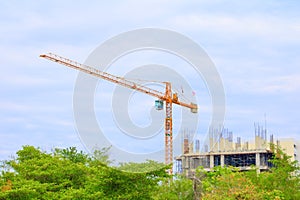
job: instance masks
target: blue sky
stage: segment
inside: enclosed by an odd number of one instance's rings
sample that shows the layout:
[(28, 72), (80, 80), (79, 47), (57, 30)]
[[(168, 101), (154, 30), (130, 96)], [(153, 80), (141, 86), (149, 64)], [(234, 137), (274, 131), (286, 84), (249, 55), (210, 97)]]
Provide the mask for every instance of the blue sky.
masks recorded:
[[(100, 44), (110, 38), (123, 32), (135, 29), (149, 27), (173, 30), (187, 36), (199, 44), (207, 53), (214, 62), (223, 82), (226, 96), (226, 107), (225, 126), (234, 132), (234, 136), (240, 136), (246, 140), (253, 138), (254, 132), (253, 123), (258, 122), (264, 125), (264, 115), (266, 114), (268, 131), (278, 137), (293, 137), (300, 140), (300, 118), (298, 113), (300, 109), (300, 3), (296, 1), (191, 1), (187, 2), (166, 0), (160, 1), (53, 1), (0, 1), (0, 49), (1, 53), (0, 68), (0, 160), (8, 158), (24, 145), (34, 145), (46, 150), (56, 147), (76, 146), (80, 149), (85, 149), (78, 136), (74, 122), (72, 103), (74, 86), (78, 72), (39, 58), (38, 55), (45, 52), (54, 52), (81, 62), (85, 61), (88, 55)], [(200, 112), (198, 133), (203, 134), (208, 126), (210, 110), (209, 96), (202, 82), (198, 88), (192, 88), (196, 91)], [(127, 70), (118, 70), (116, 64), (125, 65), (145, 63), (150, 59), (167, 64), (168, 55), (156, 57), (155, 53), (151, 53), (137, 57), (131, 55), (115, 63), (110, 70), (114, 73), (123, 73)], [(148, 123), (150, 116), (143, 114), (150, 109), (141, 105), (128, 108), (132, 119), (143, 125)], [(109, 90), (114, 87), (108, 85), (106, 90), (95, 94), (96, 99), (109, 98)], [(152, 99), (136, 95), (138, 102), (145, 99), (145, 105), (151, 105)], [(100, 113), (96, 113), (101, 124), (111, 110), (107, 109), (104, 117)], [(105, 130), (115, 131), (108, 121)], [(179, 62), (176, 58), (170, 58), (172, 63)], [(193, 84), (193, 79), (187, 75), (187, 79)]]

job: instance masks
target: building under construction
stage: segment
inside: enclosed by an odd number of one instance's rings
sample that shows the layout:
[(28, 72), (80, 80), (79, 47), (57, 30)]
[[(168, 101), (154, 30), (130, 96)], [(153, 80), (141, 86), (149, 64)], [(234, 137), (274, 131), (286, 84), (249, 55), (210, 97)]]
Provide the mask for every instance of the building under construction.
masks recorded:
[[(205, 170), (209, 171), (216, 166), (231, 166), (236, 167), (243, 171), (252, 169), (254, 166), (258, 172), (268, 170), (272, 165), (269, 161), (272, 157), (273, 154), (270, 149), (270, 144), (275, 142), (272, 134), (269, 140), (267, 140), (267, 130), (258, 125), (255, 125), (255, 138), (253, 142), (242, 142), (240, 137), (237, 137), (235, 143), (233, 140), (233, 133), (228, 131), (228, 129), (220, 128), (210, 128), (208, 141), (200, 146), (200, 141), (195, 139), (195, 144), (186, 134), (183, 139), (182, 154), (176, 158), (175, 172), (189, 176), (193, 175), (197, 167), (202, 166)], [(285, 150), (287, 154), (291, 156), (293, 160), (297, 159), (297, 147), (296, 142), (292, 139), (276, 140), (276, 145), (280, 146)]]

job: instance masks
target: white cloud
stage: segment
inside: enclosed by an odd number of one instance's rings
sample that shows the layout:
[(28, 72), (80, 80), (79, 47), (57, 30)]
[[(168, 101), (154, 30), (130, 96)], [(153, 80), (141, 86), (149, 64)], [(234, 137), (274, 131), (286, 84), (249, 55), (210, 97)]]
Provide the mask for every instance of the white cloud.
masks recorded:
[(261, 77), (258, 79), (254, 77), (248, 78), (242, 78), (238, 77), (227, 80), (226, 81), (232, 93), (234, 91), (239, 92), (242, 94), (248, 93), (253, 94), (260, 94), (269, 95), (267, 94), (294, 95), (299, 94), (300, 90), (300, 74), (293, 74), (291, 75), (273, 76), (269, 76)]
[(290, 75), (278, 77), (275, 77), (270, 80), (266, 80), (266, 82), (259, 90), (264, 93), (282, 93), (280, 94), (289, 93), (299, 93), (300, 91), (300, 74), (296, 74), (298, 75)]
[(176, 27), (180, 29), (186, 29), (192, 31), (202, 31), (216, 34), (218, 37), (223, 36), (228, 39), (231, 38), (234, 40), (241, 38), (259, 38), (267, 41), (286, 42), (300, 42), (299, 33), (300, 35), (300, 19), (293, 20), (289, 18), (285, 18), (279, 17), (275, 15), (270, 15), (265, 13), (261, 14), (238, 15), (226, 13), (227, 14), (205, 13), (196, 14), (191, 14), (179, 15), (174, 18), (170, 19), (170, 23), (171, 23)]
[[(298, 110), (300, 85), (299, 67), (297, 57), (299, 53), (300, 31), (300, 18), (296, 11), (298, 6), (288, 7), (286, 3), (274, 1), (265, 3), (258, 1), (245, 2), (233, 1), (229, 4), (217, 1), (193, 1), (188, 3), (180, 1), (126, 1), (118, 3), (95, 1), (90, 2), (78, 1), (24, 2), (9, 1), (0, 3), (2, 9), (0, 15), (1, 35), (0, 50), (0, 69), (1, 99), (0, 103), (1, 115), (1, 152), (12, 153), (24, 143), (34, 144), (40, 146), (61, 146), (79, 143), (78, 138), (74, 138), (74, 134), (72, 118), (72, 93), (77, 72), (71, 69), (65, 69), (61, 66), (39, 58), (39, 54), (51, 51), (83, 63), (91, 51), (100, 43), (121, 32), (143, 27), (158, 27), (170, 29), (186, 34), (196, 41), (205, 45), (218, 67), (223, 78), (228, 97), (227, 112), (229, 116), (228, 123), (234, 127), (227, 127), (249, 133), (254, 119), (266, 110), (272, 110), (272, 126), (279, 131), (288, 131), (296, 137), (296, 133), (300, 131), (298, 127), (298, 113), (286, 114), (293, 110)], [(202, 114), (199, 120), (202, 124), (208, 121), (211, 108), (207, 96), (203, 97), (202, 89), (196, 88), (200, 101), (199, 109)], [(110, 101), (111, 91), (96, 90), (95, 100)], [(137, 107), (153, 107), (153, 100), (138, 102)], [(138, 118), (146, 115), (138, 110), (132, 110), (131, 114)], [(108, 106), (104, 108), (98, 107), (96, 102), (96, 112), (110, 112)], [(147, 60), (142, 58), (142, 62), (136, 61), (133, 54), (132, 60), (139, 64), (144, 61), (153, 60), (154, 56), (150, 54)], [(18, 144), (14, 146), (2, 146), (8, 143), (12, 144), (18, 137)], [(168, 56), (165, 60), (161, 59), (157, 62), (170, 64)], [(252, 102), (264, 98), (262, 104), (257, 105)], [(199, 87), (196, 79), (188, 79)], [(194, 74), (185, 71), (187, 78)], [(268, 102), (268, 96), (272, 96), (272, 103)], [(34, 141), (27, 136), (35, 136)], [(247, 130), (242, 126), (248, 123)], [(121, 72), (118, 67), (116, 71)]]

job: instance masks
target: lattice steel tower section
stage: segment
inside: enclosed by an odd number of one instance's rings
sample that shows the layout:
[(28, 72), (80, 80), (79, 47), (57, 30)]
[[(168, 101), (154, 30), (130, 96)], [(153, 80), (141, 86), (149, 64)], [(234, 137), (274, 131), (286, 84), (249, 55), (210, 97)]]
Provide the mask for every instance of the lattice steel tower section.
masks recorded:
[[(91, 75), (114, 83), (152, 96), (153, 96), (159, 99), (155, 101), (156, 108), (159, 110), (163, 110), (163, 102), (167, 102), (165, 104), (166, 113), (165, 120), (165, 164), (170, 165), (173, 160), (173, 144), (172, 121), (172, 103), (185, 107), (190, 108), (192, 113), (197, 113), (197, 108), (198, 110), (197, 104), (191, 103), (187, 103), (183, 102), (178, 99), (177, 93), (172, 93), (172, 88), (170, 82), (163, 82), (166, 86), (165, 92), (161, 92), (150, 88), (140, 84), (126, 79), (122, 77), (120, 77), (101, 71), (97, 69), (77, 62), (63, 57), (52, 53), (49, 53), (40, 55), (40, 57), (45, 58), (52, 61), (83, 72)], [(169, 173), (172, 173), (172, 167), (169, 171)]]

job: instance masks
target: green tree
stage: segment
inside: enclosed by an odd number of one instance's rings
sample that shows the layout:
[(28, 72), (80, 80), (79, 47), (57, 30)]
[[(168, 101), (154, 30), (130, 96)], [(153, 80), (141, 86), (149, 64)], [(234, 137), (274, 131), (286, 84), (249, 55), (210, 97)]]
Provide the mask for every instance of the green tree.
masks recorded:
[(127, 172), (135, 172), (139, 173), (144, 172), (144, 173), (148, 172), (155, 171), (163, 169), (167, 169), (171, 167), (170, 166), (166, 166), (165, 164), (157, 162), (158, 161), (148, 160), (146, 162), (140, 163), (129, 162), (127, 163), (120, 163), (117, 169)]
[(300, 169), (297, 161), (291, 161), (291, 157), (284, 153), (282, 149), (274, 145), (270, 147), (275, 153), (273, 157), (270, 161), (273, 165), (269, 172), (263, 172), (256, 176), (253, 174), (252, 176), (248, 176), (254, 184), (255, 183), (260, 188), (269, 192), (274, 191), (280, 191), (283, 195), (285, 199), (300, 199), (300, 182), (299, 171)]
[(63, 159), (68, 160), (74, 163), (81, 163), (85, 164), (91, 160), (89, 156), (82, 151), (79, 151), (75, 148), (77, 147), (71, 147), (64, 149), (60, 149), (58, 148), (54, 149), (54, 156), (56, 156)]
[(256, 200), (260, 200), (265, 199), (264, 194), (258, 191), (258, 187), (252, 183), (250, 179), (245, 176), (245, 172), (239, 172), (237, 169), (229, 167), (230, 168), (224, 167), (225, 168), (219, 167), (215, 167), (213, 172), (208, 172), (206, 177), (202, 181), (204, 192), (202, 196), (203, 200), (213, 199), (218, 200), (224, 199), (229, 200), (233, 199)]
[(197, 169), (196, 177), (201, 180), (198, 184), (198, 188), (202, 188), (202, 198), (205, 199), (250, 199), (256, 200), (265, 199), (292, 199), (290, 200), (300, 199), (300, 184), (298, 163), (295, 161), (291, 162), (291, 158), (284, 153), (281, 149), (273, 147), (274, 157), (270, 161), (274, 166), (268, 171), (257, 174), (255, 169), (245, 172), (240, 172), (238, 169), (230, 167), (216, 167), (211, 172), (207, 172), (200, 168)]
[(124, 172), (115, 168), (108, 166), (109, 161), (106, 155), (107, 151), (98, 151), (92, 156), (86, 154), (73, 147), (65, 149), (56, 149), (51, 153), (44, 152), (39, 149), (32, 146), (24, 146), (22, 150), (18, 150), (16, 159), (5, 162), (5, 167), (2, 167), (2, 171), (0, 177), (0, 199), (80, 199), (152, 199), (152, 195), (159, 186), (158, 183), (162, 178), (166, 176), (165, 168), (155, 170), (144, 173), (134, 173)]
[(153, 193), (152, 197), (156, 200), (190, 200), (194, 199), (193, 185), (193, 181), (183, 176), (173, 176), (175, 177), (171, 177), (163, 179), (160, 183), (160, 185), (157, 190)]

